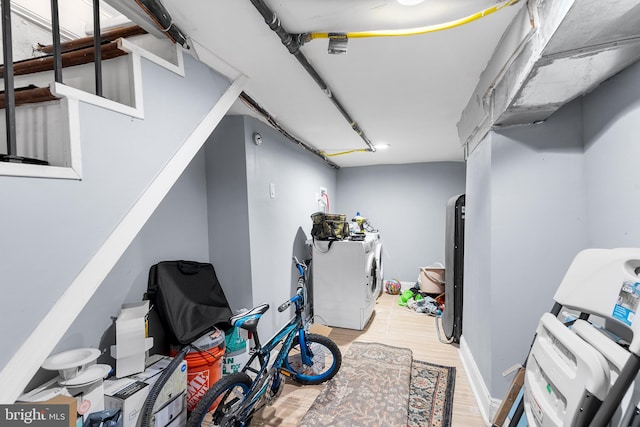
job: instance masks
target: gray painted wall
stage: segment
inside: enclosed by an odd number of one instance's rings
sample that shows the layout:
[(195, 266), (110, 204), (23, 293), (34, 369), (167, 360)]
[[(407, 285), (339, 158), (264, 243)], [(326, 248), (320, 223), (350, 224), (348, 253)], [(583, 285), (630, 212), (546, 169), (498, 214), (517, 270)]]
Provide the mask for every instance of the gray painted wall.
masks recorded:
[[(490, 172), (490, 186), (476, 182), (468, 184), (467, 220), (470, 224), (468, 232), (472, 252), (468, 254), (465, 289), (477, 285), (470, 295), (465, 295), (464, 336), (469, 338), (469, 345), (490, 393), (498, 398), (504, 395), (512, 378), (502, 378), (503, 371), (526, 357), (539, 317), (553, 305), (552, 297), (566, 270), (577, 252), (585, 248), (587, 223), (582, 154), (581, 109), (578, 102), (560, 110), (544, 123), (539, 125), (513, 128), (492, 134), (483, 144), (490, 143), (490, 159), (482, 151), (469, 160), (472, 178), (485, 179)], [(490, 272), (479, 266), (480, 262), (490, 264)], [(490, 208), (479, 207), (477, 203), (490, 203)], [(488, 216), (491, 232), (486, 237)], [(485, 301), (489, 304), (477, 306), (478, 302)], [(481, 278), (473, 277), (480, 270)]]
[(640, 208), (640, 177), (637, 172), (640, 153), (638, 138), (640, 131), (640, 64), (635, 64), (603, 84), (594, 92), (585, 98), (583, 103), (585, 151), (584, 159), (589, 219), (589, 246), (603, 248), (628, 247), (640, 247), (640, 224), (637, 219)]
[[(254, 119), (246, 117), (226, 117), (210, 140), (207, 150), (207, 169), (209, 184), (215, 175), (216, 185), (209, 187), (210, 207), (213, 202), (216, 206), (210, 213), (210, 245), (212, 258), (226, 294), (234, 310), (267, 302), (272, 307), (261, 320), (259, 329), (263, 342), (269, 337), (290, 317), (291, 312), (278, 313), (276, 307), (289, 298), (295, 291), (297, 276), (291, 260), (293, 254), (301, 259), (310, 256), (304, 242), (310, 237), (311, 221), (310, 216), (319, 209), (314, 197), (321, 187), (326, 187), (331, 195), (336, 193), (336, 171), (299, 147), (292, 144), (276, 131)], [(254, 131), (262, 135), (262, 144), (258, 147), (253, 141)], [(275, 189), (275, 198), (270, 197), (270, 186), (273, 182)]]
[(249, 255), (249, 228), (246, 161), (246, 154), (244, 140), (244, 119), (239, 116), (226, 116), (212, 134), (206, 144), (207, 178), (207, 188), (209, 217), (209, 238), (210, 258), (232, 310), (253, 307), (253, 297), (251, 275), (251, 259)]
[[(295, 292), (298, 274), (293, 265), (292, 255), (302, 259), (311, 256), (304, 243), (310, 237), (311, 215), (319, 209), (314, 195), (324, 186), (330, 194), (336, 194), (336, 171), (321, 160), (288, 141), (273, 129), (254, 119), (246, 118), (244, 139), (247, 155), (247, 173), (249, 208), (249, 221), (251, 245), (252, 277), (254, 304), (269, 303), (272, 308), (261, 322), (265, 338), (277, 330), (293, 313), (293, 309), (278, 314), (276, 307), (291, 297)], [(261, 133), (263, 143), (259, 146), (254, 144), (252, 136), (254, 132)], [(269, 186), (272, 182), (275, 186), (275, 198), (270, 197)]]
[(106, 278), (94, 296), (86, 306), (56, 348), (55, 352), (84, 347), (100, 348), (109, 354), (109, 345), (114, 344), (111, 317), (118, 316), (122, 303), (137, 302), (142, 300), (147, 288), (149, 267), (161, 261), (182, 259), (203, 262), (209, 262), (209, 244), (205, 231), (208, 226), (204, 150), (201, 150), (181, 176)]
[[(144, 60), (142, 62), (145, 120), (139, 120), (82, 103), (80, 109), (83, 173), (83, 181), (55, 180), (0, 176), (0, 197), (3, 201), (0, 220), (5, 226), (0, 244), (0, 266), (3, 297), (0, 301), (0, 339), (3, 343), (3, 350), (0, 354), (0, 368), (4, 365), (94, 254), (157, 174), (229, 86), (227, 80), (190, 57), (185, 55), (186, 79)], [(206, 90), (210, 96), (201, 96)]]
[(467, 175), (465, 205), (465, 257), (463, 307), (463, 336), (473, 354), (475, 362), (483, 376), (487, 388), (491, 390), (492, 347), (491, 343), (493, 319), (488, 308), (492, 307), (491, 294), (492, 225), (491, 140), (493, 135), (489, 133), (467, 160)]
[[(491, 146), (490, 161), (483, 160), (482, 151), (473, 153), (468, 162), (467, 205), (467, 251), (465, 274), (465, 307), (464, 334), (491, 394), (500, 399), (508, 386), (499, 372), (516, 362), (522, 361), (527, 353), (539, 316), (550, 309), (554, 292), (576, 253), (587, 247), (639, 247), (640, 235), (636, 212), (640, 209), (640, 179), (636, 172), (640, 150), (636, 136), (640, 129), (640, 64), (635, 64), (601, 85), (592, 93), (564, 107), (542, 125), (515, 128), (492, 134), (481, 149)], [(482, 199), (473, 195), (482, 195), (490, 201), (490, 234), (486, 243), (488, 254), (483, 255), (479, 237), (486, 233), (486, 215), (476, 205)], [(490, 310), (480, 310), (469, 304), (482, 293), (491, 295)], [(476, 180), (488, 174), (491, 178), (490, 188), (483, 188)], [(491, 262), (491, 270), (477, 277), (481, 264)]]
[(445, 218), (446, 204), (449, 198), (465, 192), (465, 164), (461, 162), (441, 162), (398, 165), (389, 165), (343, 168), (338, 171), (338, 186), (331, 212), (344, 213), (349, 221), (359, 211), (379, 231), (384, 244), (383, 254), (385, 279), (393, 278), (404, 281), (416, 281), (418, 276), (418, 268), (436, 262), (444, 264), (445, 240)]
[(492, 378), (494, 395), (503, 396), (511, 379), (504, 380), (501, 373), (514, 364), (525, 359), (540, 316), (551, 309), (553, 302), (552, 298), (570, 263), (578, 252), (586, 247), (586, 205), (582, 162), (581, 104), (575, 103), (557, 112), (543, 124), (526, 127), (515, 127), (494, 135), (492, 147), (492, 239), (491, 312), (494, 319), (492, 331)]

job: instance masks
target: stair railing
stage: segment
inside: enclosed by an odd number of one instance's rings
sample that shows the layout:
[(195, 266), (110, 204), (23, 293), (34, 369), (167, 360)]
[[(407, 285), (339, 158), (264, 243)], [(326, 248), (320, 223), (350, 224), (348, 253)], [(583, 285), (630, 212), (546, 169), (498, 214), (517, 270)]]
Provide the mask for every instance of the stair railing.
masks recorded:
[[(0, 4), (2, 17), (2, 31), (3, 53), (4, 104), (6, 125), (6, 154), (0, 154), (0, 161), (8, 162), (47, 165), (48, 161), (24, 157), (17, 155), (16, 118), (16, 101), (15, 97), (11, 16), (11, 0), (2, 0)], [(99, 0), (93, 0), (93, 12), (95, 92), (97, 96), (103, 96), (102, 81), (102, 60)], [(55, 82), (63, 84), (62, 67), (62, 59), (59, 16), (58, 0), (51, 0), (51, 13), (54, 77)]]

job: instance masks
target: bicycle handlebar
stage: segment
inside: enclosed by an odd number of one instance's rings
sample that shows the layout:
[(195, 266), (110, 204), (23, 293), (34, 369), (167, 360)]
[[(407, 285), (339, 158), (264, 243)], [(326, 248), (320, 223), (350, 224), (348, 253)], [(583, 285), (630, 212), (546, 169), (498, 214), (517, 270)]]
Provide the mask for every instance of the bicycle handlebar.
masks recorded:
[(279, 312), (282, 312), (292, 305), (295, 302), (301, 299), (301, 295), (297, 294), (294, 296), (289, 300), (279, 306), (278, 309)]
[(286, 301), (286, 302), (279, 306), (278, 309), (279, 312), (283, 312), (285, 310), (291, 305), (291, 301)]
[[(279, 306), (278, 309), (279, 312), (283, 312), (295, 302), (301, 299), (299, 292), (295, 295), (289, 300)], [(293, 256), (292, 258), (301, 276), (304, 276), (306, 266), (298, 260), (296, 256)]]

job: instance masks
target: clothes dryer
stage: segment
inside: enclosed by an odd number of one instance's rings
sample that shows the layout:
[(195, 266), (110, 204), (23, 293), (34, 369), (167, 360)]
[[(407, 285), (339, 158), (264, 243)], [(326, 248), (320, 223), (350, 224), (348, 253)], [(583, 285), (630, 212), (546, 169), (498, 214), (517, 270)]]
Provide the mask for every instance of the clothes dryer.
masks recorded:
[(313, 249), (313, 267), (312, 274), (314, 286), (313, 293), (314, 314), (317, 322), (330, 326), (360, 330), (364, 329), (374, 311), (376, 300), (380, 291), (379, 267), (376, 258), (376, 250), (378, 239), (377, 233), (366, 234), (364, 241), (343, 240), (330, 242), (326, 241), (315, 241)]

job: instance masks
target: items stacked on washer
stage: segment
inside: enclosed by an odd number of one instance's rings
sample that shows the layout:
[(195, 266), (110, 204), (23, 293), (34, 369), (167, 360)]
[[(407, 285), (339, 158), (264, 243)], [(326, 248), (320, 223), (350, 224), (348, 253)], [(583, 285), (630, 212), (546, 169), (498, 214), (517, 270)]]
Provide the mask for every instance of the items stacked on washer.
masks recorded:
[[(638, 397), (634, 396), (632, 384), (640, 368), (640, 321), (635, 321), (640, 299), (640, 249), (584, 250), (576, 256), (554, 296), (555, 304), (551, 312), (543, 315), (538, 325), (534, 342), (527, 360), (524, 384), (524, 398), (509, 425), (518, 425), (523, 407), (528, 424), (534, 426), (607, 426), (640, 426), (640, 411), (636, 408)], [(579, 311), (579, 317), (570, 328), (556, 317), (563, 308)], [(604, 325), (596, 325), (597, 320), (590, 321), (596, 316), (604, 320)], [(624, 343), (618, 336), (623, 336), (630, 342)], [(616, 330), (614, 334), (607, 330)]]

